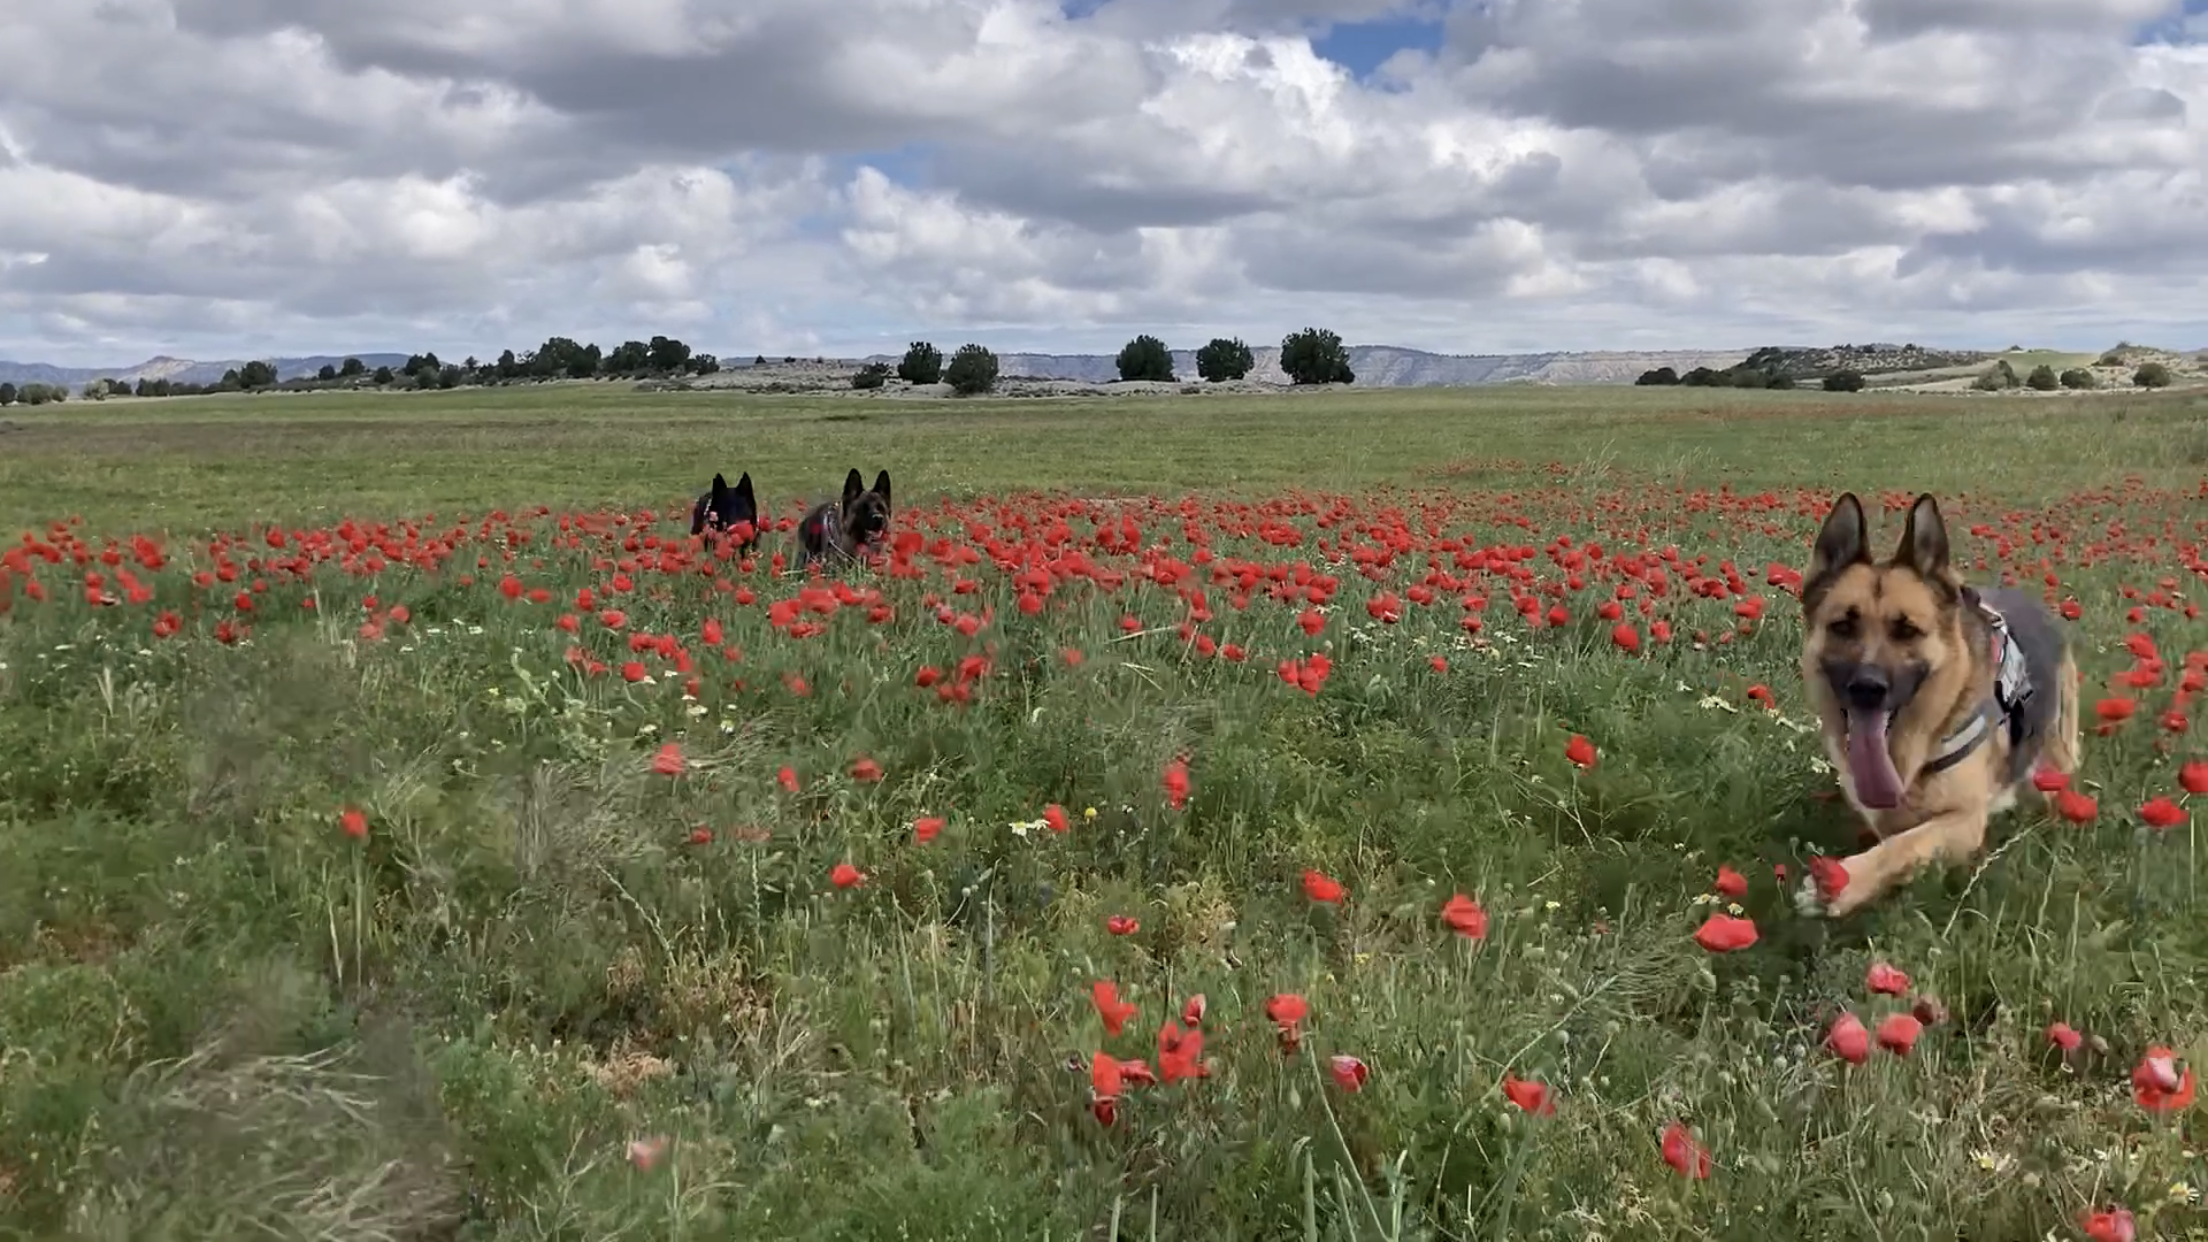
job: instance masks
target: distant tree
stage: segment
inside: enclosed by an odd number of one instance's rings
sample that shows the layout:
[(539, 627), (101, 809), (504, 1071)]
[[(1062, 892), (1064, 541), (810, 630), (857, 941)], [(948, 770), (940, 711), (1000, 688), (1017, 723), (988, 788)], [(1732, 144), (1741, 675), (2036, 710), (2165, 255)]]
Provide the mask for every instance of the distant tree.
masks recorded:
[(1635, 382), (1636, 386), (1671, 386), (1681, 384), (1680, 375), (1670, 366), (1666, 365), (1642, 372)]
[(2021, 381), (2007, 359), (1999, 359), (1973, 382), (1972, 387), (1980, 391), (2001, 391), (2019, 386)]
[(86, 382), (81, 388), (81, 395), (88, 399), (98, 401), (104, 401), (108, 395), (108, 389), (109, 381), (103, 377)]
[(453, 365), (446, 365), (437, 374), (437, 386), (442, 389), (451, 389), (460, 385), (465, 378), (465, 373), (461, 367)]
[(602, 370), (609, 375), (630, 375), (644, 372), (649, 364), (649, 348), (643, 341), (629, 340), (605, 354)]
[(942, 354), (931, 342), (917, 341), (911, 344), (896, 369), (898, 377), (908, 383), (919, 385), (938, 383), (943, 379), (944, 361)]
[(717, 356), (709, 353), (699, 353), (692, 356), (690, 360), (690, 369), (697, 375), (708, 375), (718, 373), (721, 369), (721, 364)]
[(331, 364), (323, 364), (316, 373), (316, 378), (323, 382), (332, 382), (338, 378), (337, 368)]
[(372, 376), (373, 383), (379, 386), (387, 386), (393, 383), (395, 377), (392, 368), (386, 364), (376, 368)]
[(275, 386), (278, 374), (272, 364), (263, 360), (254, 360), (246, 363), (237, 372), (238, 384), (249, 391)]
[(1350, 365), (1348, 351), (1337, 334), (1330, 330), (1312, 327), (1284, 336), (1280, 349), (1280, 366), (1295, 385), (1335, 383), (1352, 384), (1355, 378)]
[(1237, 338), (1215, 338), (1197, 351), (1195, 360), (1199, 376), (1206, 382), (1215, 383), (1245, 378), (1254, 366), (1254, 356), (1249, 346)]
[(1728, 374), (1705, 366), (1698, 366), (1681, 376), (1680, 383), (1685, 386), (1706, 387), (1715, 387), (1726, 386), (1729, 382)]
[(440, 387), (442, 371), (424, 368), (417, 372), (413, 378), (413, 385), (416, 389), (425, 391)]
[(1782, 391), (1791, 391), (1797, 387), (1797, 382), (1793, 376), (1782, 373), (1772, 373), (1768, 379), (1768, 387), (1773, 390)]
[(14, 404), (18, 397), (18, 390), (16, 385), (11, 382), (0, 381), (0, 406), (6, 406)]
[(22, 386), (18, 394), (18, 400), (24, 405), (37, 406), (45, 403), (50, 399), (46, 384), (31, 382)]
[(50, 402), (58, 404), (66, 403), (69, 398), (69, 391), (65, 385), (56, 384), (47, 386), (47, 398)]
[(521, 365), (512, 350), (509, 348), (502, 350), (495, 364), (495, 373), (501, 381), (511, 380), (521, 373)]
[(1116, 363), (1119, 379), (1124, 382), (1147, 381), (1170, 382), (1175, 379), (1173, 363), (1170, 351), (1161, 339), (1147, 334), (1141, 334), (1129, 341), (1118, 354)]
[(656, 334), (648, 343), (647, 360), (649, 368), (657, 372), (674, 373), (682, 371), (692, 356), (692, 348), (680, 340)]
[(854, 389), (866, 390), (883, 388), (891, 370), (887, 364), (879, 362), (868, 363), (852, 376), (851, 385)]
[(461, 363), (461, 367), (464, 372), (471, 374), (481, 369), (479, 361), (475, 356), (470, 355)]
[(1860, 372), (1842, 368), (1825, 376), (1822, 382), (1823, 390), (1830, 392), (1853, 393), (1862, 391), (1865, 386), (1865, 378)]
[(2132, 377), (2132, 381), (2135, 386), (2152, 389), (2167, 387), (2172, 383), (2173, 376), (2166, 365), (2158, 361), (2150, 361), (2138, 366)]
[(995, 354), (979, 344), (970, 344), (960, 347), (943, 370), (942, 379), (951, 385), (955, 393), (962, 396), (970, 396), (990, 392), (994, 387), (999, 377), (999, 363)]
[(2058, 375), (2050, 365), (2040, 363), (2026, 376), (2025, 385), (2037, 391), (2054, 391), (2061, 385)]
[(1761, 389), (1770, 387), (1771, 377), (1769, 373), (1761, 369), (1746, 367), (1738, 367), (1727, 373), (1728, 386), (1747, 389)]
[(2080, 367), (2073, 367), (2063, 371), (2058, 378), (2062, 388), (2077, 390), (2090, 390), (2098, 387), (2098, 380), (2091, 369)]
[(364, 364), (359, 358), (348, 356), (342, 360), (339, 369), (339, 376), (347, 378), (356, 377), (365, 373), (366, 369)]

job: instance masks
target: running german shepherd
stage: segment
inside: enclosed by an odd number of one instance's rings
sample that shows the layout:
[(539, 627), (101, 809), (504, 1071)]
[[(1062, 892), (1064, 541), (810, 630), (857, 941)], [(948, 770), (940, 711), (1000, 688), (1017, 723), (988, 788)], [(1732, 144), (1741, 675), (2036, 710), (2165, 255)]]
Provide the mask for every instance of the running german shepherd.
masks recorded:
[(1864, 506), (1852, 492), (1838, 498), (1821, 526), (1801, 593), (1806, 633), (1801, 669), (1844, 793), (1878, 843), (1843, 860), (1848, 882), (1828, 899), (1811, 878), (1797, 897), (1803, 911), (1843, 917), (1905, 882), (1924, 864), (1961, 862), (1982, 848), (1990, 815), (2011, 807), (2037, 766), (2072, 774), (2081, 758), (2078, 672), (2070, 646), (2047, 610), (2027, 592), (1965, 586), (1952, 564), (1948, 532), (1932, 495), (1915, 499), (1897, 549), (1887, 561), (1874, 561)]
[(879, 472), (871, 488), (867, 488), (859, 471), (853, 467), (846, 476), (840, 501), (822, 503), (806, 514), (799, 524), (799, 568), (834, 556), (850, 560), (873, 550), (885, 536), (892, 517), (890, 476), (886, 470)]

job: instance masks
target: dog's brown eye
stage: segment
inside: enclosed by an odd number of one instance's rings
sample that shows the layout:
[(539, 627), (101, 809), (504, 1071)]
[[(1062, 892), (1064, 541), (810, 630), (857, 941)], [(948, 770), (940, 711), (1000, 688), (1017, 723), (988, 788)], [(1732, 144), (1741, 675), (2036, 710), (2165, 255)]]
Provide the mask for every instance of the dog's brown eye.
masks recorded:
[(1894, 620), (1890, 628), (1891, 637), (1897, 642), (1910, 642), (1922, 636), (1922, 631), (1906, 618)]
[(1829, 623), (1828, 630), (1833, 637), (1841, 639), (1853, 639), (1858, 633), (1858, 621), (1852, 613), (1838, 618)]

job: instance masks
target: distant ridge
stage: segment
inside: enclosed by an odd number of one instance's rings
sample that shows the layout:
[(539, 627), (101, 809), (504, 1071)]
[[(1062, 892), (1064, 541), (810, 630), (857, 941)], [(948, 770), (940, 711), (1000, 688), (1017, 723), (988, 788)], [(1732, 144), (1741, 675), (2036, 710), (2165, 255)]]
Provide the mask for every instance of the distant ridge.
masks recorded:
[[(24, 363), (0, 360), (0, 382), (77, 386), (101, 378), (134, 383), (140, 379), (166, 379), (176, 383), (205, 384), (218, 383), (226, 372), (243, 366), (247, 360), (195, 361), (165, 356), (154, 357), (131, 366), (98, 368), (62, 367), (44, 363)], [(401, 367), (408, 355), (395, 353), (365, 353), (350, 355), (323, 355), (270, 359), (280, 380), (314, 376), (323, 365), (338, 366), (348, 357), (356, 357), (371, 371), (380, 366)]]

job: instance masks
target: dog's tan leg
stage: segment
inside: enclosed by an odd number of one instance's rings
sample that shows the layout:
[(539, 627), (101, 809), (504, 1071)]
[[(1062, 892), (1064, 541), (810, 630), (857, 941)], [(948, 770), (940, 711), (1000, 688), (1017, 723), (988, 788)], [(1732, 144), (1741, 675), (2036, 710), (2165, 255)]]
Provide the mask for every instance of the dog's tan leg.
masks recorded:
[(1962, 862), (1983, 846), (1987, 827), (1987, 812), (1983, 803), (1939, 814), (1862, 852), (1841, 860), (1849, 879), (1843, 890), (1828, 901), (1819, 894), (1814, 877), (1805, 882), (1796, 899), (1805, 914), (1843, 917), (1885, 894), (1928, 864)]
[(2076, 773), (2082, 759), (2082, 734), (2080, 704), (2080, 675), (2072, 654), (2066, 647), (2058, 670), (2058, 714), (2042, 752), (2042, 765), (2067, 775)]

